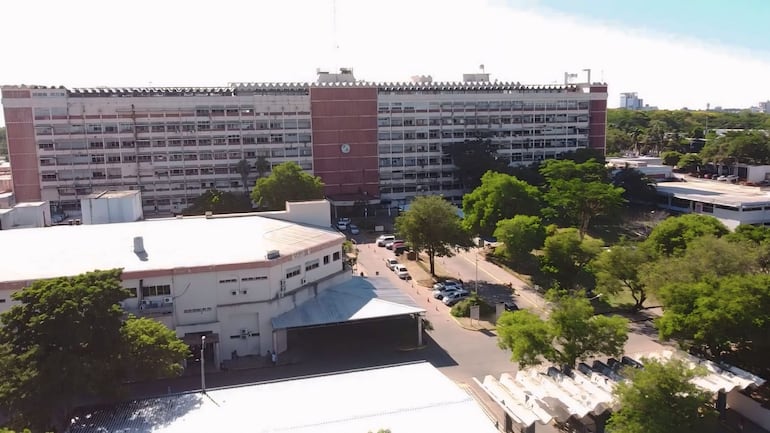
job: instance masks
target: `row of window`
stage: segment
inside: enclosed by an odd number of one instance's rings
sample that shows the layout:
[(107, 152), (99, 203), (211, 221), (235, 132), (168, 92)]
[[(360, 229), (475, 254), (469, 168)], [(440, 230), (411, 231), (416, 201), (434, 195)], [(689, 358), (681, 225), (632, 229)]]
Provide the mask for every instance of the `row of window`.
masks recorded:
[[(244, 281), (250, 281), (265, 280), (269, 278), (266, 276), (251, 276), (249, 277), (244, 277), (239, 280)], [(230, 279), (225, 279), (219, 280), (220, 285), (221, 284), (227, 284), (239, 282), (237, 278), (228, 278)]]
[(159, 139), (142, 139), (135, 141), (131, 139), (113, 139), (109, 140), (97, 139), (83, 140), (73, 139), (49, 140), (43, 139), (38, 141), (38, 147), (42, 150), (63, 150), (137, 148), (157, 147), (183, 147), (212, 146), (262, 144), (279, 143), (298, 144), (307, 146), (312, 143), (312, 136), (308, 133), (287, 133), (285, 134), (263, 134), (247, 136), (235, 135), (212, 137), (202, 137)]
[(588, 115), (544, 114), (537, 114), (535, 115), (509, 116), (448, 116), (423, 118), (411, 117), (378, 117), (378, 127), (409, 127), (451, 125), (498, 125), (542, 123), (569, 123), (588, 122)]
[(166, 296), (171, 294), (171, 289), (170, 285), (166, 284), (166, 285), (142, 286), (142, 297), (159, 296)]
[[(295, 277), (301, 275), (301, 266), (293, 266), (295, 267), (288, 268), (285, 275), (287, 279)], [(320, 264), (318, 259), (306, 262), (304, 266), (306, 272), (319, 268)], [(341, 257), (341, 252), (334, 252), (331, 257), (331, 261), (339, 261)], [(330, 256), (326, 254), (323, 258), (323, 264), (327, 266), (330, 262)]]
[(578, 101), (570, 99), (544, 102), (538, 101), (513, 100), (467, 101), (446, 101), (442, 102), (434, 101), (422, 102), (424, 101), (412, 102), (378, 102), (378, 109), (412, 110), (430, 110), (439, 109), (443, 110), (454, 109), (477, 109), (481, 110), (510, 109), (524, 109), (547, 110), (572, 109), (588, 109), (589, 105), (588, 101)]

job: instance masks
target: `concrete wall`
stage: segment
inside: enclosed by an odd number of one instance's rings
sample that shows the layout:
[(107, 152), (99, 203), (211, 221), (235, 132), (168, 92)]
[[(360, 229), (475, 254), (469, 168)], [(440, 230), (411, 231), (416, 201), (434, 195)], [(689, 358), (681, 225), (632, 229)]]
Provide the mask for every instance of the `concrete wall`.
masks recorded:
[(51, 225), (51, 219), (50, 208), (47, 202), (34, 202), (32, 203), (20, 203), (0, 214), (0, 229), (5, 230), (23, 228), (46, 227)]
[(138, 193), (120, 197), (83, 198), (81, 202), (82, 219), (84, 224), (99, 224), (129, 222), (137, 221), (143, 219), (143, 214), (141, 200), (141, 194)]
[(770, 410), (761, 406), (761, 404), (748, 397), (736, 390), (734, 390), (727, 394), (727, 401), (728, 407), (734, 410), (757, 425), (766, 430), (770, 430)]
[(331, 205), (329, 201), (325, 200), (315, 200), (317, 201), (295, 202), (287, 202), (287, 207), (285, 211), (261, 212), (260, 215), (276, 219), (321, 227), (331, 227)]

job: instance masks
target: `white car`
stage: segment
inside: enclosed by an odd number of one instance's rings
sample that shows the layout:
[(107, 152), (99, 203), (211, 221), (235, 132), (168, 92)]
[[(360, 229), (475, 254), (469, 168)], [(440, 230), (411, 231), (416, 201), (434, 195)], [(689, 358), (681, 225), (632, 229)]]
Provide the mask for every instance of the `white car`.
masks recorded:
[(719, 181), (730, 182), (736, 182), (739, 180), (739, 176), (735, 175), (722, 175), (724, 176), (720, 176), (716, 179)]
[(394, 270), (395, 266), (399, 265), (399, 261), (394, 258), (385, 258), (384, 260), (386, 264), (386, 265), (390, 270)]
[(463, 292), (464, 293), (469, 293), (461, 287), (457, 286), (451, 286), (443, 289), (433, 291), (433, 298), (441, 300), (446, 297), (454, 294)]
[(469, 293), (463, 290), (449, 294), (443, 298), (442, 302), (448, 306), (452, 306), (458, 302), (468, 297)]
[(408, 272), (407, 268), (403, 265), (399, 264), (395, 266), (394, 266), (393, 270), (400, 279), (407, 280), (411, 279), (411, 277)]
[(381, 247), (385, 246), (388, 242), (391, 242), (395, 240), (395, 236), (393, 235), (382, 235), (377, 238), (377, 246)]
[(348, 229), (352, 235), (358, 235), (360, 232), (359, 228), (355, 225), (351, 224), (348, 227)]

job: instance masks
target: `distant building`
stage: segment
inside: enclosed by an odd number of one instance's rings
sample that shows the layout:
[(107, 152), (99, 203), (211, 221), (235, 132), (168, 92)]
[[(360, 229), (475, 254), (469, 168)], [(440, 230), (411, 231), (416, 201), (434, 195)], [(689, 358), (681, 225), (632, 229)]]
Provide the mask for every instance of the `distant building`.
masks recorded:
[(770, 101), (766, 101), (762, 102), (759, 102), (757, 106), (753, 107), (752, 111), (760, 113), (770, 113)]
[(673, 177), (672, 167), (668, 166), (662, 164), (662, 159), (653, 157), (628, 157), (624, 158), (608, 158), (607, 166), (615, 170), (619, 170), (627, 168), (632, 168), (638, 170), (650, 179), (665, 179)]
[[(413, 82), (376, 83), (357, 80), (350, 68), (333, 73), (319, 70), (315, 83), (268, 83), (238, 82), (219, 87), (155, 88), (73, 88), (38, 86), (2, 86), (2, 103), (7, 125), (14, 191), (18, 201), (50, 201), (55, 214), (79, 215), (82, 197), (104, 190), (141, 190), (144, 212), (179, 213), (206, 190), (244, 191), (244, 181), (236, 166), (243, 158), (252, 163), (262, 155), (273, 166), (290, 160), (323, 180), (326, 194), (334, 206), (356, 203), (379, 204), (381, 200), (404, 200), (425, 192), (459, 200), (466, 190), (446, 149), (450, 144), (487, 136), (498, 148), (497, 157), (510, 165), (529, 164), (584, 148), (605, 151), (607, 84), (589, 82), (559, 85), (532, 85), (492, 81), (483, 70), (479, 73), (465, 74), (462, 82), (434, 82), (430, 76), (416, 76)], [(252, 170), (245, 182), (253, 186), (258, 172)]]
[(38, 228), (51, 226), (51, 218), (50, 207), (47, 202), (26, 202), (16, 204), (8, 208), (0, 208), (0, 230), (5, 230), (27, 228)]
[(643, 99), (639, 98), (637, 92), (629, 92), (625, 93), (620, 93), (620, 103), (619, 108), (633, 110), (639, 110), (643, 108)]

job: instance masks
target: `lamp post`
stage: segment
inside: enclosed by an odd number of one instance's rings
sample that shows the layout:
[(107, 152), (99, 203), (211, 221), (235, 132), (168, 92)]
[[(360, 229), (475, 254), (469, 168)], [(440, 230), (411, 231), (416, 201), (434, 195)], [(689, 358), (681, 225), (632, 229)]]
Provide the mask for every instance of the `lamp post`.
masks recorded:
[(475, 255), (475, 293), (478, 294), (478, 251), (476, 248)]
[(206, 336), (204, 334), (201, 338), (200, 361), (201, 384), (201, 388), (204, 394), (206, 390), (205, 377), (205, 361), (204, 357), (205, 345)]

